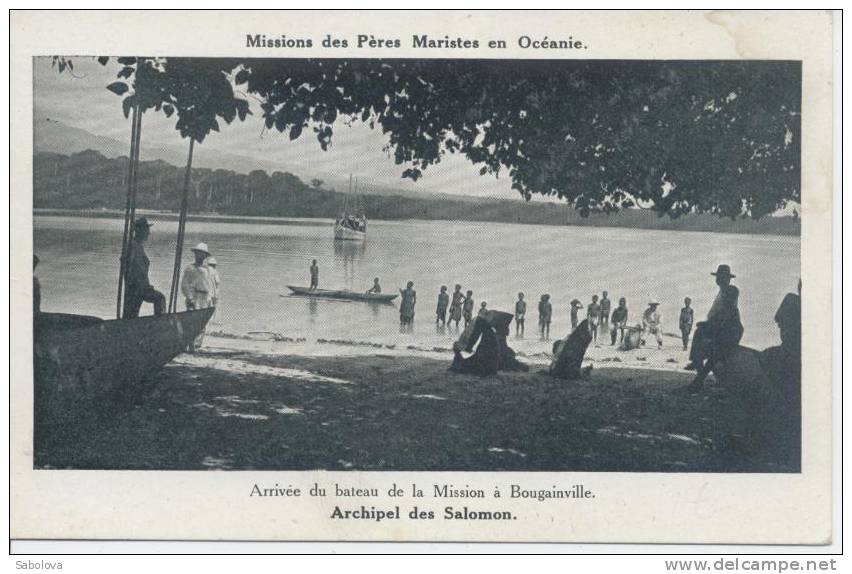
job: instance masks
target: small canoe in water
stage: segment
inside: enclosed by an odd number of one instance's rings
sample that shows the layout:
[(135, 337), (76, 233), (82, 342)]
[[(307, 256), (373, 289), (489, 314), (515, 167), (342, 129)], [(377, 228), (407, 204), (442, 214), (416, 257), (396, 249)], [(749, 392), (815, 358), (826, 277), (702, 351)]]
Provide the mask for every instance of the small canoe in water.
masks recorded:
[(399, 295), (395, 294), (380, 294), (342, 290), (311, 289), (307, 287), (292, 286), (288, 285), (288, 289), (295, 295), (357, 301), (362, 301), (382, 303), (390, 303)]

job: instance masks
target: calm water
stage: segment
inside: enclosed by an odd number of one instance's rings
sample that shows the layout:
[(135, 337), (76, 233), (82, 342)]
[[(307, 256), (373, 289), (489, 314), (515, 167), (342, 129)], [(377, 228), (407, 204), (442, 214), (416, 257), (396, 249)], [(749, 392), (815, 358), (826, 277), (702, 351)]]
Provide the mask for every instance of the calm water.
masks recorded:
[[(541, 351), (548, 347), (535, 338), (537, 301), (542, 293), (551, 293), (554, 310), (552, 336), (563, 336), (569, 327), (569, 301), (575, 297), (588, 304), (592, 294), (608, 290), (613, 301), (626, 296), (632, 322), (639, 319), (651, 295), (660, 299), (665, 331), (676, 332), (678, 315), (684, 296), (692, 297), (697, 318), (705, 316), (716, 291), (710, 272), (721, 262), (731, 264), (741, 291), (740, 306), (745, 327), (744, 344), (761, 348), (779, 342), (773, 315), (784, 294), (795, 289), (800, 273), (800, 238), (606, 228), (577, 228), (487, 223), (415, 222), (371, 222), (367, 243), (333, 242), (331, 223), (307, 220), (282, 225), (205, 222), (188, 222), (186, 246), (205, 240), (216, 256), (223, 283), (220, 306), (211, 328), (239, 335), (264, 330), (292, 337), (343, 339), (407, 345), (448, 346), (455, 332), (438, 333), (433, 323), (438, 287), (458, 283), (473, 290), (477, 308), (484, 299), (490, 308), (513, 310), (517, 291), (526, 292), (529, 310), (526, 340), (512, 343), (518, 350)], [(43, 309), (114, 317), (122, 220), (35, 216), (34, 247), (42, 262), (37, 272), (43, 285)], [(320, 267), (320, 287), (366, 290), (378, 276), (385, 292), (394, 292), (412, 280), (418, 295), (414, 333), (399, 334), (397, 306), (309, 299), (288, 295), (287, 285), (309, 285), (309, 264), (315, 257)], [(177, 222), (158, 222), (154, 225), (148, 246), (152, 283), (168, 296)], [(187, 250), (184, 265), (192, 258)]]

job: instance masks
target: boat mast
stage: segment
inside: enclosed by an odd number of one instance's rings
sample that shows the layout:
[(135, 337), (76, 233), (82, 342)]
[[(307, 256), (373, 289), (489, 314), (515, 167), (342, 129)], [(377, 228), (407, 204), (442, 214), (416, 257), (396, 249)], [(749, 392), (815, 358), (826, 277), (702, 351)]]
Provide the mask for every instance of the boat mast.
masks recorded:
[(136, 198), (141, 131), (141, 121), (142, 113), (138, 103), (132, 107), (131, 132), (131, 143), (128, 166), (127, 193), (124, 222), (124, 226), (117, 293), (116, 318), (121, 319), (123, 308), (123, 291), (129, 245), (133, 239), (133, 222), (135, 218)]
[(168, 312), (173, 313), (177, 311), (178, 289), (180, 274), (181, 259), (182, 255), (188, 207), (189, 186), (190, 182), (194, 147), (194, 138), (190, 137), (189, 149), (184, 181), (183, 193), (181, 203), (178, 229), (174, 264), (169, 299)]

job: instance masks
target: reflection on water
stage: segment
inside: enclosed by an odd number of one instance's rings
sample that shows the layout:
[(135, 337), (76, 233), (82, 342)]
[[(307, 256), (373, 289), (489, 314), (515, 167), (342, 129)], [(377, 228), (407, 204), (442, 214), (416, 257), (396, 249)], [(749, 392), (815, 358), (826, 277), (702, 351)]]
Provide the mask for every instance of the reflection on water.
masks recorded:
[[(711, 273), (720, 262), (732, 265), (740, 292), (740, 308), (745, 330), (742, 344), (762, 348), (778, 343), (778, 330), (772, 318), (784, 294), (795, 291), (800, 273), (800, 240), (796, 237), (760, 236), (603, 228), (583, 228), (490, 223), (402, 222), (371, 222), (368, 242), (334, 241), (330, 225), (277, 225), (188, 221), (186, 245), (206, 242), (218, 260), (222, 286), (216, 316), (217, 330), (237, 334), (264, 330), (295, 338), (347, 339), (392, 344), (399, 342), (399, 298), (388, 306), (289, 296), (286, 285), (308, 285), (310, 260), (317, 259), (320, 269), (320, 288), (366, 292), (378, 276), (385, 293), (396, 293), (412, 280), (418, 293), (414, 331), (405, 335), (405, 344), (447, 347), (460, 329), (436, 330), (434, 313), (440, 286), (459, 284), (475, 292), (477, 301), (487, 300), (490, 308), (512, 312), (517, 293), (522, 290), (534, 301), (544, 292), (553, 295), (553, 337), (565, 335), (570, 328), (570, 301), (576, 297), (585, 303), (606, 288), (612, 300), (627, 297), (630, 323), (639, 321), (650, 297), (660, 297), (664, 331), (677, 333), (679, 311), (685, 296), (692, 297), (696, 320), (705, 316), (717, 292)], [(39, 268), (44, 310), (112, 317), (115, 313), (115, 293), (123, 224), (122, 220), (36, 216), (34, 220), (34, 246), (41, 260)], [(171, 280), (177, 224), (152, 217), (156, 226), (146, 250), (151, 261), (150, 280), (156, 288), (167, 291)], [(549, 350), (533, 333), (517, 345), (519, 351), (536, 352)], [(528, 318), (533, 326), (538, 321), (534, 308)], [(186, 252), (182, 266), (190, 263), (191, 254)]]
[(363, 258), (366, 252), (366, 241), (334, 240), (333, 244), (335, 260), (335, 265), (342, 268), (344, 283), (344, 288), (351, 290), (360, 290), (360, 286), (355, 286), (355, 279), (357, 275), (357, 265)]

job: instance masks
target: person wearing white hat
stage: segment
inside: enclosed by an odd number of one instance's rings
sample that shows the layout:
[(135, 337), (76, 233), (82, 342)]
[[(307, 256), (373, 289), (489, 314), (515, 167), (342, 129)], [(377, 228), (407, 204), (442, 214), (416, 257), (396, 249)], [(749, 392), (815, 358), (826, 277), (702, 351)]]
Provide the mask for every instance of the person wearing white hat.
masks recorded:
[(659, 348), (662, 348), (662, 338), (661, 315), (658, 310), (659, 303), (656, 298), (651, 298), (648, 304), (648, 306), (643, 315), (643, 328), (646, 332), (655, 336)]
[[(210, 253), (207, 244), (202, 242), (191, 248), (194, 256), (194, 261), (184, 269), (181, 285), (181, 291), (184, 296), (187, 310), (203, 309), (211, 306), (212, 301), (211, 297), (213, 289), (208, 267), (204, 264)], [(195, 340), (189, 351), (195, 351), (200, 347), (203, 340), (204, 332), (202, 331)]]

